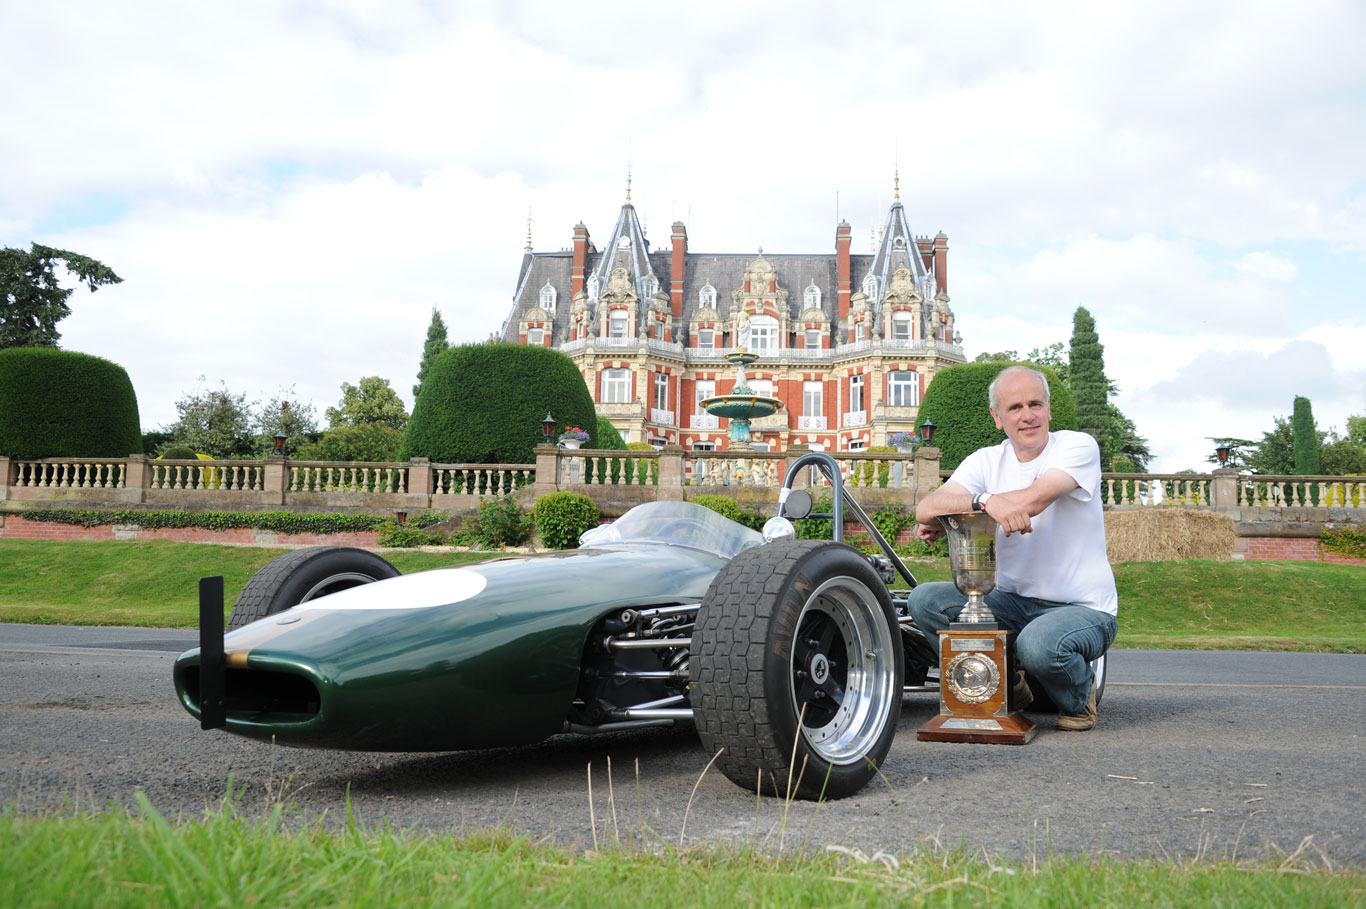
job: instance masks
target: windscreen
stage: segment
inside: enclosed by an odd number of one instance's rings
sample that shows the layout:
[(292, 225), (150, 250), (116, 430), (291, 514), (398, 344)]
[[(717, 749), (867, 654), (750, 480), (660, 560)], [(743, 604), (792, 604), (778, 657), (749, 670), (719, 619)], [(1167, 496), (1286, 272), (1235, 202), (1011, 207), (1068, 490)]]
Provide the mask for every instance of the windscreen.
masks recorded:
[(662, 501), (637, 506), (613, 523), (601, 525), (581, 534), (580, 548), (610, 545), (640, 543), (663, 543), (700, 549), (729, 559), (743, 550), (762, 544), (762, 534), (734, 522), (709, 509), (691, 503), (676, 501)]

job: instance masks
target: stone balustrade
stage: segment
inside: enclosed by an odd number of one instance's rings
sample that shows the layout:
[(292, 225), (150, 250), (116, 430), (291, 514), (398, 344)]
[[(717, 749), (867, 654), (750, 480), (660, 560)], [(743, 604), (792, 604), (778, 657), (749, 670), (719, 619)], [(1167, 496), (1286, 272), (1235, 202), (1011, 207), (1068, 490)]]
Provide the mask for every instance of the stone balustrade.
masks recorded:
[[(434, 464), (420, 457), (405, 463), (296, 461), (275, 457), (259, 460), (153, 460), (146, 457), (16, 459), (0, 456), (0, 501), (8, 511), (47, 506), (110, 505), (192, 509), (384, 512), (399, 508), (457, 513), (472, 510), (487, 498), (518, 494), (530, 499), (551, 491), (578, 491), (591, 496), (608, 516), (646, 500), (687, 498), (701, 493), (730, 495), (755, 508), (772, 508), (788, 463), (807, 451), (802, 447), (783, 452), (739, 451), (686, 451), (674, 445), (651, 451), (570, 450), (546, 445), (536, 449), (536, 464)], [(1192, 507), (1217, 509), (1243, 522), (1360, 521), (1366, 518), (1366, 477), (1258, 476), (1227, 469), (1205, 474), (1103, 474), (1101, 500), (1109, 508)], [(884, 504), (911, 505), (949, 475), (939, 468), (939, 449), (924, 447), (915, 452), (834, 452), (844, 482), (869, 508)], [(813, 468), (797, 485), (826, 486), (826, 480)]]

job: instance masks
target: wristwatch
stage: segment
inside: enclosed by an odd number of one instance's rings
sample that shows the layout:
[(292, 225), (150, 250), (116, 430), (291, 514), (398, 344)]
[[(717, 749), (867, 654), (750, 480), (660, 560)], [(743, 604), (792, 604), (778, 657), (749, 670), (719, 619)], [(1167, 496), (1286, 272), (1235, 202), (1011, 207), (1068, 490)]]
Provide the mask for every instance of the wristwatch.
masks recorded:
[(972, 510), (975, 512), (985, 512), (985, 507), (987, 502), (993, 493), (983, 492), (973, 496), (972, 503)]

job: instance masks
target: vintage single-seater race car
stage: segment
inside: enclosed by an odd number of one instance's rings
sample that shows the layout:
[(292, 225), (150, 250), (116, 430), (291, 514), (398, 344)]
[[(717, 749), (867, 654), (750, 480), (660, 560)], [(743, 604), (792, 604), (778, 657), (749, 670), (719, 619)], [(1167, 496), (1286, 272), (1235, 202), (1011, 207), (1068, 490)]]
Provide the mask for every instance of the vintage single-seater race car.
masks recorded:
[[(904, 693), (937, 690), (937, 657), (891, 587), (898, 572), (911, 587), (914, 577), (839, 481), (838, 465), (828, 454), (811, 453), (793, 462), (780, 492), (779, 513), (760, 534), (691, 502), (648, 503), (584, 534), (577, 550), (508, 558), (402, 575), (374, 552), (342, 547), (301, 548), (274, 559), (252, 578), (237, 599), (224, 637), (220, 578), (201, 582), (201, 646), (178, 657), (173, 678), (181, 704), (204, 726), (286, 745), (372, 751), (445, 751), (534, 743), (560, 733), (590, 734), (645, 726), (693, 723), (720, 770), (739, 786), (788, 792), (803, 798), (838, 798), (856, 792), (873, 776), (892, 745)], [(832, 483), (834, 541), (796, 541), (791, 520), (810, 512), (810, 495), (791, 488), (793, 479), (809, 466), (817, 466)], [(840, 541), (846, 513), (860, 521), (883, 553), (868, 557)]]

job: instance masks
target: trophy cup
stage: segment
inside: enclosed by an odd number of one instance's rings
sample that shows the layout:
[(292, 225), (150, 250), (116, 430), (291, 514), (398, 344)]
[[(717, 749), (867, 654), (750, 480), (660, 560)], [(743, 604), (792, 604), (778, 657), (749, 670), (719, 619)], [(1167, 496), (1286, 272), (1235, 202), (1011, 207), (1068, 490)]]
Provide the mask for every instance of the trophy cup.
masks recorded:
[(954, 585), (969, 598), (957, 620), (940, 633), (941, 712), (917, 731), (918, 740), (1010, 744), (1026, 744), (1035, 734), (1034, 723), (1019, 713), (1011, 713), (1008, 704), (1012, 675), (1007, 657), (1007, 631), (1000, 627), (985, 602), (985, 595), (995, 588), (996, 563), (995, 548), (997, 521), (985, 513), (946, 514), (938, 518), (945, 528)]

